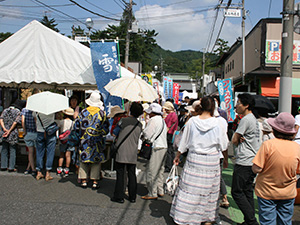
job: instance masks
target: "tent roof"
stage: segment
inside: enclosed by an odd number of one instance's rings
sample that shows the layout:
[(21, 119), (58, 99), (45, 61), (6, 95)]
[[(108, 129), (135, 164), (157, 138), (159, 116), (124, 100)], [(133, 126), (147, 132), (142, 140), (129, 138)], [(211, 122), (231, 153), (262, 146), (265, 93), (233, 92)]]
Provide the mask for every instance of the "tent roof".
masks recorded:
[[(37, 21), (34, 20), (28, 24), (13, 35), (0, 44), (0, 86), (27, 88), (32, 88), (36, 87), (42, 89), (56, 88), (59, 89), (96, 89), (97, 87), (93, 72), (90, 49), (79, 43), (48, 28)], [(126, 76), (127, 74), (134, 75), (124, 68), (121, 68), (121, 75)]]

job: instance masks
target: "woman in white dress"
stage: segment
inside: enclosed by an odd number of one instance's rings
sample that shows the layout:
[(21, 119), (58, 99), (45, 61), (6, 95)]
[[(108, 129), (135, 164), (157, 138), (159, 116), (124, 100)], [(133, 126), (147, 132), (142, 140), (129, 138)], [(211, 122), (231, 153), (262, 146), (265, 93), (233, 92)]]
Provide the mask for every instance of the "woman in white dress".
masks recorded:
[(172, 204), (170, 215), (176, 224), (201, 224), (202, 222), (206, 224), (212, 224), (216, 218), (216, 210), (218, 206), (218, 202), (220, 187), (220, 151), (227, 149), (228, 141), (227, 134), (221, 126), (217, 118), (213, 117), (215, 105), (214, 99), (210, 97), (203, 97), (200, 105), (196, 106), (195, 111), (199, 114), (189, 119), (184, 130), (177, 154), (174, 160), (174, 164), (178, 165), (179, 161), (180, 155), (188, 151), (187, 159), (183, 169), (178, 188), (177, 189)]

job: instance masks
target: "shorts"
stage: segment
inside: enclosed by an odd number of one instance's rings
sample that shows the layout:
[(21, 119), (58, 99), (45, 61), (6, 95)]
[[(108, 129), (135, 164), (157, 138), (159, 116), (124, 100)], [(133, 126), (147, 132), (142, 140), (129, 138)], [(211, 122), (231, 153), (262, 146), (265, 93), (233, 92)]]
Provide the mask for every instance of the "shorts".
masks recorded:
[(69, 146), (66, 144), (60, 144), (60, 152), (62, 152), (71, 151), (71, 152), (75, 151), (75, 147)]
[(25, 135), (24, 139), (25, 145), (28, 147), (36, 147), (37, 133), (35, 132), (29, 132)]

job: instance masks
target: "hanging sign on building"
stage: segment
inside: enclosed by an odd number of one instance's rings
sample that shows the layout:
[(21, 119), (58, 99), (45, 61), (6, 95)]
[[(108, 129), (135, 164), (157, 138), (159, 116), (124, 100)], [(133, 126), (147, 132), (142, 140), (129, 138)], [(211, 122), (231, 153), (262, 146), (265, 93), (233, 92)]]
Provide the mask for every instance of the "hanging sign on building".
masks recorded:
[(228, 122), (233, 122), (234, 118), (235, 120), (235, 115), (233, 101), (232, 83), (231, 79), (223, 79), (225, 80), (221, 80), (217, 83), (220, 100), (220, 108), (226, 111), (227, 112)]
[[(276, 64), (280, 64), (281, 58), (281, 40), (266, 40), (266, 53), (265, 62), (268, 63)], [(293, 49), (293, 64), (300, 64), (300, 41), (296, 40), (294, 40)]]

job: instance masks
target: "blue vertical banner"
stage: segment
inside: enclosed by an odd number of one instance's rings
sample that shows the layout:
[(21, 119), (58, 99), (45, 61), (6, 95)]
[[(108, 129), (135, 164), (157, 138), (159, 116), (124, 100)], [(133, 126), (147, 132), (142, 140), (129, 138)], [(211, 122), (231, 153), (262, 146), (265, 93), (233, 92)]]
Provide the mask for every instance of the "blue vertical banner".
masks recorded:
[(169, 87), (168, 92), (168, 98), (173, 98), (173, 79), (168, 77), (168, 89)]
[(167, 100), (168, 96), (168, 77), (164, 76), (163, 79), (163, 90), (164, 96)]
[(117, 46), (117, 42), (91, 42), (90, 45), (92, 60), (92, 64), (95, 78), (98, 88), (102, 95), (104, 100), (105, 110), (107, 114), (110, 113), (111, 106), (118, 105), (122, 108), (122, 98), (110, 95), (108, 91), (104, 87), (111, 81), (120, 78), (120, 67)]
[(220, 99), (220, 108), (226, 111), (227, 112), (228, 122), (233, 122), (233, 121), (235, 118), (234, 106), (233, 101), (232, 82), (231, 79), (226, 79), (218, 81), (217, 85)]

